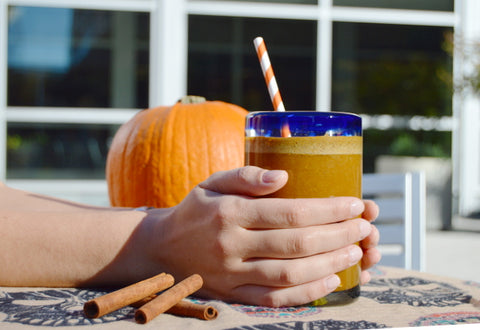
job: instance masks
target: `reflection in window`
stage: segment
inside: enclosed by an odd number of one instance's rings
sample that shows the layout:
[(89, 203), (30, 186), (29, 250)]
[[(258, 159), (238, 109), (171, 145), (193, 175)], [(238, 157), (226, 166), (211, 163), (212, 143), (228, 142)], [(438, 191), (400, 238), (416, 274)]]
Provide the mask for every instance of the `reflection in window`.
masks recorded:
[(332, 107), (337, 110), (344, 110), (370, 114), (416, 115), (433, 116), (451, 115), (452, 110), (450, 86), (440, 78), (441, 72), (451, 72), (452, 60), (442, 48), (445, 33), (452, 29), (441, 27), (409, 26), (378, 24), (346, 23), (336, 22), (333, 27), (333, 82)]
[(333, 4), (336, 6), (346, 6), (361, 7), (382, 8), (404, 9), (421, 10), (448, 11), (454, 11), (454, 0), (421, 0), (423, 1), (415, 0), (387, 0), (389, 1), (381, 0), (333, 0)]
[(9, 8), (8, 41), (8, 106), (53, 106), (76, 107), (112, 107), (143, 108), (147, 106), (148, 97), (149, 17), (146, 13), (64, 9), (66, 8), (20, 7), (14, 6)]
[(363, 131), (364, 141), (364, 147), (363, 154), (364, 162), (363, 167), (364, 173), (368, 173), (375, 172), (375, 164), (376, 160), (379, 155), (408, 156), (413, 157), (430, 157), (451, 158), (452, 137), (452, 133), (447, 131), (417, 131), (394, 129), (385, 130), (371, 129)]
[(253, 39), (260, 35), (265, 39), (271, 60), (286, 108), (290, 110), (313, 109), (315, 105), (316, 39), (316, 22), (305, 20), (287, 20), (202, 16), (190, 15), (189, 20), (188, 79), (188, 94), (201, 95), (210, 100), (220, 100), (237, 104), (249, 110), (271, 110), (272, 106), (253, 44)]
[(9, 123), (7, 133), (7, 179), (14, 179), (79, 179), (83, 178), (96, 179), (103, 179), (105, 175), (105, 163), (109, 145), (118, 127), (111, 125), (83, 125), (61, 124), (19, 124)]

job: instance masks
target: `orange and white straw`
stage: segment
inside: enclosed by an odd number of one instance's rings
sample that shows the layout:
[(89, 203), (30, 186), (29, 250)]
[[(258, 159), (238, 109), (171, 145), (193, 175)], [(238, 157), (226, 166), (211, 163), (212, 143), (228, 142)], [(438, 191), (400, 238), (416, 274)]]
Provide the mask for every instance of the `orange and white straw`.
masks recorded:
[(260, 62), (263, 73), (273, 105), (275, 111), (285, 111), (285, 109), (275, 77), (273, 70), (267, 51), (264, 41), (262, 37), (256, 37), (254, 41), (255, 48)]

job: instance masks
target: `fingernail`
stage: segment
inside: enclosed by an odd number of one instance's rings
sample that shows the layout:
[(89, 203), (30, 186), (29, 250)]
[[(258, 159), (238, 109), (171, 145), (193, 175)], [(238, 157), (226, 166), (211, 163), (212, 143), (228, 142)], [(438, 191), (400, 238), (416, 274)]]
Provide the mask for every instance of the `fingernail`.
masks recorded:
[(349, 256), (351, 263), (352, 264), (356, 264), (361, 258), (363, 253), (359, 247), (355, 245), (349, 247), (348, 254), (349, 252)]
[(354, 201), (356, 202), (352, 202), (350, 206), (351, 210), (351, 216), (353, 217), (357, 217), (361, 215), (364, 209), (364, 206), (362, 202), (360, 201)]
[(340, 284), (340, 278), (336, 275), (335, 274), (328, 277), (325, 282), (326, 284), (327, 289), (331, 291), (335, 290)]
[(361, 220), (363, 221), (360, 221), (359, 227), (361, 238), (362, 239), (366, 237), (371, 233), (372, 229), (372, 228), (371, 224), (367, 221)]
[(262, 176), (262, 181), (267, 184), (272, 183), (276, 181), (286, 174), (285, 173), (285, 172), (281, 170), (271, 170), (264, 172), (264, 174)]

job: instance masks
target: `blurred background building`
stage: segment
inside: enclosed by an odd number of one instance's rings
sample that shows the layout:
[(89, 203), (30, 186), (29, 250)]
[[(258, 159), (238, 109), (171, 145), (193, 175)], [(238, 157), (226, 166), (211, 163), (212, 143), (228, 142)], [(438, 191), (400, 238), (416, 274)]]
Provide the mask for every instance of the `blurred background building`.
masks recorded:
[(108, 205), (104, 171), (109, 144), (118, 127), (141, 109), (161, 105), (171, 105), (183, 95), (190, 94), (237, 104), (251, 111), (272, 109), (252, 41), (258, 35), (264, 36), (287, 110), (315, 109), (353, 112), (364, 116), (365, 172), (421, 170), (426, 172), (429, 196), (428, 215), (430, 227), (449, 228), (452, 213), (470, 217), (480, 213), (480, 100), (474, 89), (458, 87), (463, 77), (471, 73), (475, 65), (475, 53), (471, 51), (480, 41), (480, 0), (266, 0), (262, 1), (134, 0), (0, 0), (0, 180), (14, 187), (100, 205)]

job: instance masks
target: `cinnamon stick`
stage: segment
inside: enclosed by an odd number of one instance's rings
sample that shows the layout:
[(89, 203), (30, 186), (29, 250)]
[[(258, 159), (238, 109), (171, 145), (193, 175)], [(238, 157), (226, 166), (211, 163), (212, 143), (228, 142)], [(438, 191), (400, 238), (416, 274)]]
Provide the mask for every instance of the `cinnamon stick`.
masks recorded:
[(135, 302), (129, 305), (130, 306), (137, 309), (143, 306), (144, 305), (157, 297), (157, 294), (153, 294), (141, 299), (141, 300)]
[(212, 320), (218, 317), (218, 313), (217, 309), (210, 305), (198, 304), (188, 301), (183, 300), (178, 303), (165, 312), (167, 313), (180, 316), (193, 317), (204, 320)]
[(145, 324), (160, 314), (165, 312), (181, 301), (184, 298), (193, 293), (201, 288), (203, 284), (203, 280), (200, 275), (194, 274), (175, 285), (138, 309), (135, 314), (135, 320), (139, 323)]
[(145, 280), (136, 283), (121, 289), (91, 300), (84, 304), (84, 314), (89, 318), (97, 318), (131, 304), (153, 294), (157, 293), (170, 287), (174, 284), (174, 278), (169, 274), (161, 273), (161, 274)]
[[(165, 313), (180, 316), (190, 317), (194, 317), (203, 320), (211, 320), (215, 319), (218, 315), (218, 310), (214, 307), (210, 305), (201, 304), (197, 304), (186, 300), (182, 300), (165, 312)], [(139, 308), (157, 297), (157, 295), (151, 295), (141, 300), (129, 305), (135, 308)]]

